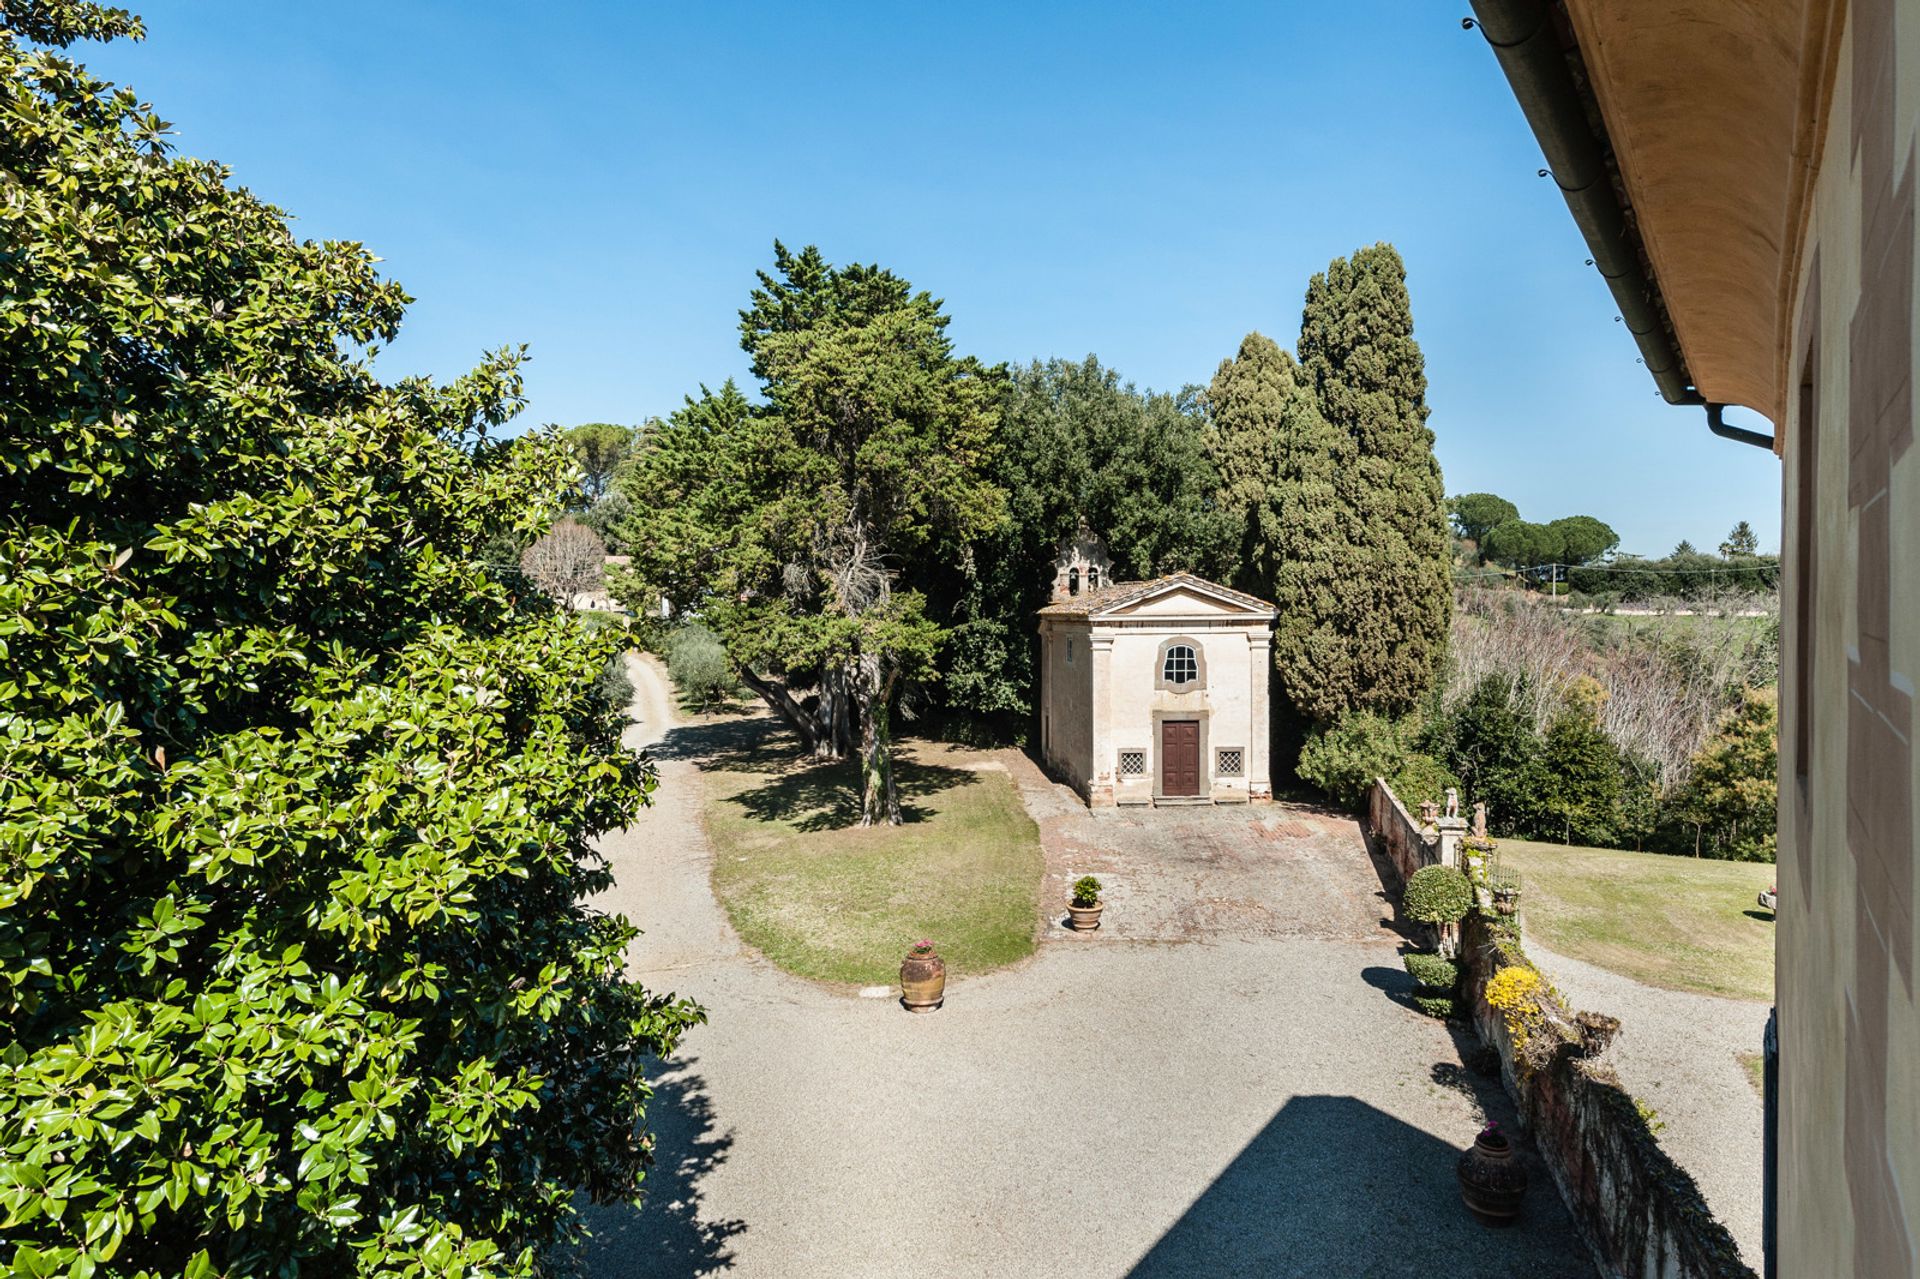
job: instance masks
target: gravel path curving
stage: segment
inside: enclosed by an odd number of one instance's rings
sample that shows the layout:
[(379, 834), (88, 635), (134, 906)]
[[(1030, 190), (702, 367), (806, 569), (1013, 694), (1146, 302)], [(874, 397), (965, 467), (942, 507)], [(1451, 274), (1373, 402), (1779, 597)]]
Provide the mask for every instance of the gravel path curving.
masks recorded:
[(1763, 1107), (1738, 1054), (1759, 1052), (1768, 1012), (1766, 1004), (1652, 987), (1584, 962), (1551, 953), (1530, 938), (1527, 953), (1575, 1007), (1619, 1017), (1623, 1026), (1608, 1056), (1627, 1092), (1654, 1108), (1665, 1127), (1656, 1134), (1664, 1150), (1693, 1176), (1711, 1209), (1733, 1234), (1745, 1261), (1757, 1271), (1761, 1268)]
[[(1459, 1203), (1452, 1167), (1485, 1113), (1512, 1119), (1498, 1086), (1466, 1075), (1448, 1028), (1403, 1006), (1409, 988), (1390, 933), (1316, 921), (1329, 896), (1272, 903), (1241, 933), (1222, 914), (1193, 942), (1168, 941), (1162, 916), (1135, 941), (1116, 930), (1043, 947), (1031, 962), (977, 978), (955, 975), (943, 1011), (913, 1017), (891, 1000), (845, 997), (785, 975), (741, 946), (706, 886), (710, 854), (700, 825), (697, 769), (667, 741), (657, 802), (633, 827), (603, 841), (620, 881), (603, 899), (648, 930), (630, 952), (630, 969), (653, 986), (698, 998), (711, 1012), (659, 1078), (652, 1113), (660, 1153), (644, 1210), (601, 1209), (577, 1268), (601, 1279), (704, 1275), (775, 1276), (1235, 1276), (1587, 1279), (1593, 1269), (1543, 1171), (1519, 1228), (1496, 1232), (1473, 1223)], [(660, 670), (636, 660), (635, 745), (661, 740), (673, 723)], [(1367, 901), (1379, 887), (1364, 853), (1314, 870), (1348, 877), (1331, 899)], [(1141, 865), (1120, 823), (1100, 831), (1110, 866)], [(1227, 897), (1273, 880), (1240, 866)], [(1205, 855), (1178, 869), (1182, 882), (1204, 877)]]

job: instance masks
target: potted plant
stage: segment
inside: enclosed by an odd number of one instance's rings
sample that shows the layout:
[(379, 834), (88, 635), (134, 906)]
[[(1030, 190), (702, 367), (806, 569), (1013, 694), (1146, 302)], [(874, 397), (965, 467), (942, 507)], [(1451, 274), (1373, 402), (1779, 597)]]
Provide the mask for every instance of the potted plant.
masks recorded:
[(1088, 875), (1077, 880), (1073, 886), (1073, 893), (1069, 908), (1070, 927), (1077, 931), (1090, 931), (1099, 928), (1104, 903), (1100, 898), (1102, 886), (1096, 877)]
[(933, 941), (924, 939), (914, 944), (901, 966), (900, 973), (903, 1006), (913, 1013), (928, 1012), (939, 1008), (943, 1005), (946, 968), (944, 961), (937, 955)]
[(1469, 1149), (1461, 1155), (1456, 1166), (1463, 1202), (1478, 1219), (1490, 1226), (1509, 1226), (1517, 1219), (1528, 1182), (1527, 1172), (1515, 1155), (1497, 1121), (1489, 1121)]

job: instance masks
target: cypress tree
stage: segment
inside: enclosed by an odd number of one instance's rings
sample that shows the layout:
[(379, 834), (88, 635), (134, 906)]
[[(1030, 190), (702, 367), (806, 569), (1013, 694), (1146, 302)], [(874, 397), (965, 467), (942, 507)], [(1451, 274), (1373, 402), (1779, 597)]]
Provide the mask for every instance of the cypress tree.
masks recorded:
[(1276, 687), (1287, 703), (1307, 721), (1333, 720), (1350, 707), (1353, 672), (1348, 618), (1360, 604), (1353, 589), (1359, 570), (1349, 516), (1337, 493), (1335, 476), (1352, 458), (1352, 442), (1332, 428), (1320, 412), (1303, 370), (1283, 348), (1257, 332), (1245, 338), (1236, 357), (1222, 362), (1208, 391), (1213, 430), (1210, 447), (1221, 475), (1220, 507), (1241, 532), (1239, 588), (1272, 600), (1279, 608), (1273, 651)]
[(1424, 698), (1438, 671), (1450, 623), (1451, 593), (1444, 487), (1426, 418), (1424, 361), (1415, 339), (1403, 261), (1392, 246), (1381, 243), (1336, 260), (1309, 285), (1299, 345), (1300, 359), (1323, 418), (1351, 451), (1350, 461), (1335, 467), (1332, 478), (1345, 536), (1330, 558), (1343, 562), (1338, 633), (1322, 632), (1345, 651), (1330, 660), (1342, 678), (1315, 700), (1317, 718), (1351, 708), (1403, 713)]
[(1219, 474), (1218, 509), (1233, 528), (1237, 539), (1233, 584), (1239, 589), (1270, 598), (1274, 587), (1282, 527), (1279, 493), (1280, 438), (1290, 406), (1297, 401), (1292, 358), (1271, 339), (1255, 331), (1243, 339), (1235, 357), (1221, 361), (1207, 392), (1210, 429), (1207, 435), (1207, 452)]

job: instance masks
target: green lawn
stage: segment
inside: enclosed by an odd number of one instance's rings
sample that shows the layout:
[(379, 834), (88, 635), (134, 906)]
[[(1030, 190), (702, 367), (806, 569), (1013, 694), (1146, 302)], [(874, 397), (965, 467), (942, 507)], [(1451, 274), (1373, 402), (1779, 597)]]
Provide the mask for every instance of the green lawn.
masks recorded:
[(1755, 1000), (1773, 997), (1774, 923), (1756, 904), (1756, 894), (1774, 881), (1775, 866), (1506, 840), (1499, 841), (1500, 864), (1519, 871), (1523, 879), (1522, 916), (1528, 933), (1550, 950), (1656, 986)]
[(930, 743), (903, 743), (896, 772), (908, 821), (899, 827), (858, 828), (855, 766), (796, 761), (790, 737), (763, 726), (703, 762), (707, 823), (714, 847), (713, 888), (743, 938), (788, 972), (826, 982), (864, 985), (894, 982), (906, 950), (921, 937), (933, 939), (953, 976), (974, 974), (1021, 959), (1033, 953), (1043, 866), (1038, 831), (1004, 770), (968, 768), (989, 756)]

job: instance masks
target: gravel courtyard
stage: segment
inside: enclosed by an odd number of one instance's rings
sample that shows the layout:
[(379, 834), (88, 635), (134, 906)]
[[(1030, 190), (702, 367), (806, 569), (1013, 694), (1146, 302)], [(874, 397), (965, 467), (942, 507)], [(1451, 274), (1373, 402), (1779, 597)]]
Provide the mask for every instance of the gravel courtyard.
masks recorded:
[(630, 968), (651, 986), (698, 998), (711, 1014), (660, 1076), (652, 1115), (660, 1155), (644, 1210), (600, 1210), (578, 1268), (606, 1279), (649, 1276), (1210, 1275), (1584, 1278), (1594, 1272), (1541, 1168), (1520, 1227), (1491, 1231), (1471, 1221), (1459, 1203), (1452, 1163), (1487, 1114), (1512, 1120), (1498, 1086), (1466, 1073), (1448, 1029), (1399, 1003), (1409, 990), (1374, 872), (1352, 823), (1288, 807), (1089, 814), (1015, 755), (1005, 761), (1041, 826), (1048, 859), (1046, 902), (1061, 903), (1065, 876), (1090, 871), (1107, 880), (1110, 926), (1088, 937), (1036, 920), (1046, 942), (1030, 962), (982, 977), (954, 974), (943, 1011), (911, 1017), (890, 1000), (845, 997), (785, 975), (742, 947), (708, 890), (710, 854), (698, 819), (698, 767), (675, 751), (663, 675), (637, 659), (634, 745), (662, 743), (662, 785), (650, 812), (604, 843), (620, 881), (602, 902), (648, 930), (630, 951)]

